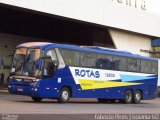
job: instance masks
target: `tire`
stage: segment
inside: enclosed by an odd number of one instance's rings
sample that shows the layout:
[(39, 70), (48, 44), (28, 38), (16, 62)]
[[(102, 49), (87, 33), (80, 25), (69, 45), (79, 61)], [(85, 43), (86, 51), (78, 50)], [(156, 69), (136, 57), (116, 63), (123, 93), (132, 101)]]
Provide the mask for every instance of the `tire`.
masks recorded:
[(33, 97), (34, 96), (31, 97), (34, 102), (40, 102), (42, 99), (43, 98)]
[(131, 90), (127, 90), (125, 93), (125, 98), (124, 102), (127, 104), (131, 104), (133, 101), (133, 94)]
[(63, 90), (60, 91), (60, 95), (58, 99), (58, 102), (61, 103), (68, 103), (70, 98), (71, 93), (69, 89), (70, 88), (65, 87), (61, 89)]
[(139, 104), (142, 98), (142, 92), (140, 90), (136, 90), (135, 93), (133, 101), (133, 103), (138, 104)]

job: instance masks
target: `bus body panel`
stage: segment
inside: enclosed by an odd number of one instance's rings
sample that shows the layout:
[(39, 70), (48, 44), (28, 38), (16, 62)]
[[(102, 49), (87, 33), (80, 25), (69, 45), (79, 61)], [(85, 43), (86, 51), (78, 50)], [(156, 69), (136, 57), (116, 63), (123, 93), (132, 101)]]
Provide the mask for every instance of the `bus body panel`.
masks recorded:
[[(158, 76), (157, 73), (153, 74), (149, 73), (143, 73), (115, 70), (111, 70), (103, 69), (95, 67), (96, 68), (79, 67), (69, 66), (65, 64), (62, 64), (63, 67), (58, 68), (54, 74), (54, 76), (49, 78), (42, 78), (38, 81), (34, 81), (26, 79), (20, 79), (13, 76), (10, 77), (8, 89), (10, 93), (15, 94), (30, 96), (42, 98), (59, 98), (60, 92), (63, 87), (67, 87), (70, 89), (72, 98), (95, 98), (118, 99), (124, 99), (126, 90), (132, 90), (133, 94), (137, 90), (142, 91), (143, 98), (144, 100), (148, 99), (152, 99), (156, 98), (157, 94), (157, 80)], [(67, 45), (48, 43), (43, 44), (39, 43), (29, 44), (23, 43), (16, 48), (31, 47), (32, 49), (37, 48), (42, 49), (43, 53), (51, 49), (67, 49), (71, 50), (76, 51), (91, 53), (108, 55), (122, 57), (131, 58), (141, 60), (152, 61), (157, 62), (157, 59), (149, 57), (144, 57), (139, 55), (135, 55), (131, 53), (120, 51), (112, 50), (106, 49), (108, 50), (93, 49), (82, 47), (71, 45)], [(56, 56), (61, 56), (61, 51), (60, 53)], [(64, 59), (63, 57), (60, 59)]]
[[(72, 67), (65, 67), (65, 68), (57, 70), (53, 78), (46, 78), (41, 80), (37, 82), (18, 81), (13, 78), (12, 79), (9, 86), (9, 92), (13, 94), (18, 94), (22, 95), (33, 96), (43, 98), (59, 98), (59, 94), (60, 90), (64, 87), (69, 87), (71, 90), (73, 99), (74, 98), (97, 98), (118, 99), (124, 99), (124, 95), (126, 90), (130, 89), (134, 92), (137, 90), (141, 90), (143, 93), (143, 99), (152, 99), (156, 97), (157, 95), (157, 76), (152, 74), (134, 73), (117, 71), (103, 70), (90, 68)], [(121, 79), (120, 74), (124, 74), (128, 77), (130, 73), (133, 77), (129, 78), (127, 82), (124, 76)], [(99, 71), (99, 77), (98, 79), (96, 75), (94, 75), (95, 71)], [(77, 73), (77, 69), (78, 70), (82, 71), (81, 75)], [(81, 83), (81, 85), (77, 79), (84, 81)], [(85, 76), (83, 71), (87, 71), (87, 75), (86, 73)], [(109, 72), (111, 76), (107, 76)], [(139, 78), (138, 80), (134, 80), (135, 78)], [(112, 73), (117, 74), (113, 76), (114, 75)], [(79, 76), (75, 75), (77, 74), (81, 76)], [(91, 74), (88, 72), (89, 70)], [(106, 76), (102, 76), (105, 75), (106, 73)]]

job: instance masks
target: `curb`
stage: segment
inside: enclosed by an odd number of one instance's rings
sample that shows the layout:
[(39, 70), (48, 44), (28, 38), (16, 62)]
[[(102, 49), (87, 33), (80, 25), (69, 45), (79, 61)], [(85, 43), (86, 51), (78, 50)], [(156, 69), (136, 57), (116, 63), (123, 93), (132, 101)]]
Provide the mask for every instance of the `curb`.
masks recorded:
[(0, 93), (9, 93), (7, 89), (0, 89)]

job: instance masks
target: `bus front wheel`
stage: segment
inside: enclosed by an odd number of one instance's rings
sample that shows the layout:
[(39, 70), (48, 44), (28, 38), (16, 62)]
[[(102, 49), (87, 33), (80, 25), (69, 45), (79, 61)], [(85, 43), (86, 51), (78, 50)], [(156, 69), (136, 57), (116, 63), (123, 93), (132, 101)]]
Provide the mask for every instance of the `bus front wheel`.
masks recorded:
[(70, 92), (69, 88), (65, 87), (61, 89), (63, 90), (60, 91), (60, 95), (58, 99), (58, 102), (61, 103), (68, 103), (68, 102), (70, 98)]
[(133, 101), (133, 94), (131, 90), (127, 90), (125, 93), (125, 103), (127, 104), (131, 104)]
[(40, 102), (42, 99), (43, 98), (33, 97), (34, 96), (31, 97), (34, 102)]

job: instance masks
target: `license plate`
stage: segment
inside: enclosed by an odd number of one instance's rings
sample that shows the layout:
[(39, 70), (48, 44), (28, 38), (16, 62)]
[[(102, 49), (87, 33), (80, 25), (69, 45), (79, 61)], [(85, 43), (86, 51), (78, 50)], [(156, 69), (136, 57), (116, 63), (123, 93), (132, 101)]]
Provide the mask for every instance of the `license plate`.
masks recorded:
[(20, 92), (23, 92), (23, 89), (21, 88), (16, 89)]

